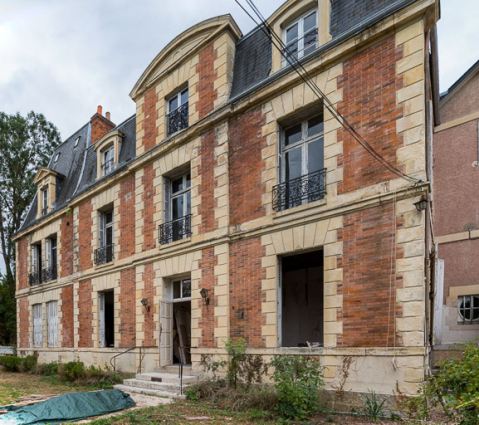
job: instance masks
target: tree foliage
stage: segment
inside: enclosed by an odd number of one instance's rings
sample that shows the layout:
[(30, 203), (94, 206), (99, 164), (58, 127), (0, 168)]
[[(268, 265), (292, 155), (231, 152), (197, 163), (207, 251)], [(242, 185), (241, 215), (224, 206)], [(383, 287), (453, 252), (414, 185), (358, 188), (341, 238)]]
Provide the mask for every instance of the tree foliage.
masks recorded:
[(33, 179), (39, 167), (47, 166), (54, 149), (61, 143), (60, 135), (56, 127), (41, 114), (37, 114), (32, 111), (25, 118), (19, 114), (11, 115), (0, 112), (0, 249), (4, 261), (5, 271), (0, 282), (0, 344), (12, 344), (15, 339), (15, 302), (14, 298), (15, 290), (15, 247), (11, 240), (14, 233), (18, 231), (25, 217), (36, 190)]

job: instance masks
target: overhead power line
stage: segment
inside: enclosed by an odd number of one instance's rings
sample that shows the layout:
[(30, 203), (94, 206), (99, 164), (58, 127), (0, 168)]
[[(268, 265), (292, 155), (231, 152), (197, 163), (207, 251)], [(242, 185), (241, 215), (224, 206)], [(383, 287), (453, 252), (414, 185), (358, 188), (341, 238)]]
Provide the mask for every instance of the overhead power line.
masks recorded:
[(274, 31), (263, 16), (255, 4), (253, 0), (245, 0), (259, 20), (259, 23), (239, 0), (234, 0), (257, 26), (270, 38), (273, 45), (281, 54), (288, 63), (304, 82), (323, 103), (326, 108), (331, 114), (350, 135), (378, 162), (389, 171), (398, 176), (412, 183), (418, 183), (421, 181), (404, 173), (392, 164), (371, 146), (338, 110), (325, 94), (321, 90), (314, 81), (309, 73), (304, 67), (302, 63), (288, 51), (283, 41)]

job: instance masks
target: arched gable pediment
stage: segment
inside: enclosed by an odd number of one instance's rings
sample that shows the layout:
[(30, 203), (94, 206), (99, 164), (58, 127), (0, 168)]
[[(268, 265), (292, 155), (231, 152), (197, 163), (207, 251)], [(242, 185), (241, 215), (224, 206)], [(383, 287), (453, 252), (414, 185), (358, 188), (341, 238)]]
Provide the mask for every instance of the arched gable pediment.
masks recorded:
[(241, 37), (241, 32), (231, 15), (228, 14), (209, 19), (199, 23), (188, 29), (172, 40), (155, 58), (146, 69), (130, 93), (130, 97), (135, 100), (150, 86), (164, 75), (176, 68), (183, 62), (199, 51), (218, 35), (225, 31), (229, 31), (237, 38)]

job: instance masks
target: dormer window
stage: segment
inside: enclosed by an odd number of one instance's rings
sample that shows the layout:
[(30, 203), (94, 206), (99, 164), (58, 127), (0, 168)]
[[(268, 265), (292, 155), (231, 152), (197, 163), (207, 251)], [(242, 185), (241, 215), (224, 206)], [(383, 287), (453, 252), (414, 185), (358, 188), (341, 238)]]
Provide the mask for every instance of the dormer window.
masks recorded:
[(110, 147), (103, 151), (102, 154), (102, 166), (101, 164), (102, 172), (102, 176), (104, 176), (108, 174), (114, 170), (114, 146), (110, 146)]
[(168, 100), (167, 132), (169, 136), (170, 135), (175, 133), (187, 127), (188, 127), (188, 87), (176, 94)]
[[(283, 41), (286, 46), (286, 55), (290, 60), (294, 59), (298, 59), (314, 51), (318, 46), (318, 25), (317, 10), (310, 11), (305, 14), (285, 28), (283, 32)], [(287, 65), (289, 62), (285, 59), (283, 62), (283, 66)]]
[(42, 215), (46, 215), (48, 213), (49, 205), (49, 192), (48, 187), (42, 190)]

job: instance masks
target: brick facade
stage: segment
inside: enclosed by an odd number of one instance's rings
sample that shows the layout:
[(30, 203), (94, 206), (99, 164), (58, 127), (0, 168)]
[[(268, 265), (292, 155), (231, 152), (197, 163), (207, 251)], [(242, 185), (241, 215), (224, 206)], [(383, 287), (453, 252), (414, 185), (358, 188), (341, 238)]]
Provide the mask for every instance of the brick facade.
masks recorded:
[[(343, 228), (338, 231), (338, 240), (343, 241), (343, 256), (338, 261), (338, 266), (343, 267), (343, 279), (342, 286), (338, 290), (343, 296), (342, 318), (343, 322), (343, 332), (340, 345), (347, 347), (384, 347), (393, 345), (394, 326), (395, 318), (401, 315), (394, 292), (395, 282), (391, 280), (394, 275), (396, 259), (402, 258), (402, 251), (397, 249), (396, 258), (392, 261), (391, 257), (396, 241), (392, 230), (393, 213), (393, 205), (388, 205), (367, 209), (345, 215), (343, 219)], [(398, 221), (396, 231), (403, 226)], [(401, 282), (398, 277), (397, 287), (402, 287)]]
[(121, 230), (119, 238), (120, 248), (119, 258), (121, 259), (133, 255), (135, 252), (135, 180), (134, 175), (130, 175), (120, 183), (119, 200), (120, 198), (119, 209), (119, 226)]
[(199, 322), (199, 326), (202, 331), (201, 346), (211, 348), (216, 347), (214, 335), (215, 322), (214, 311), (216, 305), (216, 301), (214, 292), (215, 280), (214, 271), (216, 264), (216, 259), (214, 253), (214, 248), (207, 248), (202, 251), (202, 258), (200, 264), (202, 280), (201, 281), (201, 288), (208, 290), (209, 305), (206, 305), (205, 300), (200, 300), (201, 312), (201, 317)]
[(199, 95), (199, 100), (196, 107), (200, 119), (207, 115), (209, 113), (213, 111), (214, 107), (214, 103), (218, 96), (214, 86), (217, 77), (217, 73), (214, 66), (214, 62), (217, 57), (217, 53), (212, 43), (200, 52), (199, 57), (199, 61), (197, 65), (197, 70), (199, 81), (197, 84), (197, 91)]
[[(143, 329), (144, 335), (143, 346), (157, 346), (157, 338), (155, 338), (155, 306), (150, 305), (149, 311), (145, 308), (142, 309), (143, 315)], [(145, 269), (142, 277), (144, 286), (142, 297), (148, 300), (154, 300), (155, 290), (154, 284), (155, 278), (155, 272), (153, 267), (153, 263), (145, 264)]]
[(213, 230), (217, 227), (214, 214), (215, 208), (214, 189), (215, 191), (215, 178), (214, 169), (216, 164), (215, 155), (215, 149), (216, 143), (214, 130), (211, 130), (201, 136), (201, 163), (199, 172), (202, 177), (199, 191), (201, 198), (201, 203), (199, 207), (199, 212), (201, 216), (200, 233), (205, 233)]
[(119, 309), (120, 327), (120, 342), (119, 346), (125, 348), (134, 347), (136, 343), (136, 277), (134, 268), (130, 268), (121, 271), (120, 284)]
[(115, 124), (106, 118), (101, 115), (101, 110), (99, 107), (99, 112), (92, 116), (91, 121), (91, 143), (93, 144), (109, 132), (115, 127)]
[(27, 348), (31, 346), (29, 329), (30, 327), (30, 317), (29, 302), (28, 298), (22, 298), (18, 300), (18, 314), (19, 322), (18, 327), (20, 335), (19, 342), (19, 346), (22, 348)]
[(25, 236), (18, 241), (18, 258), (16, 263), (17, 265), (17, 269), (16, 273), (17, 275), (18, 285), (17, 290), (28, 288), (29, 285), (28, 280), (28, 257), (30, 253), (29, 250), (28, 240)]
[(93, 252), (92, 249), (92, 228), (93, 224), (92, 217), (93, 207), (90, 199), (79, 205), (79, 211), (78, 215), (79, 223), (78, 228), (79, 242), (78, 240), (79, 248), (79, 270), (85, 270), (93, 266), (92, 257)]
[(158, 97), (154, 86), (145, 93), (145, 99), (142, 108), (144, 116), (143, 129), (144, 132), (143, 141), (144, 150), (146, 151), (150, 149), (155, 146), (157, 142), (156, 138), (158, 134), (158, 129), (156, 123), (158, 116), (157, 105)]
[(265, 123), (265, 118), (260, 107), (248, 111), (242, 115), (230, 121), (229, 134), (229, 143), (230, 153), (229, 157), (230, 181), (230, 205), (234, 206), (230, 213), (230, 225), (236, 225), (265, 216), (265, 211), (262, 200), (262, 196), (265, 192), (265, 188), (262, 182), (262, 173), (266, 167), (262, 157), (262, 151), (266, 146), (266, 138), (262, 136), (262, 127)]
[(78, 347), (93, 347), (93, 340), (92, 336), (93, 332), (93, 318), (92, 288), (92, 284), (91, 280), (79, 281), (78, 298), (79, 310), (78, 320), (79, 322), (79, 336)]
[(156, 242), (154, 238), (154, 232), (157, 225), (154, 220), (154, 210), (155, 212), (154, 197), (155, 189), (153, 185), (153, 181), (155, 176), (155, 171), (152, 163), (144, 167), (144, 173), (142, 179), (142, 184), (144, 189), (142, 194), (143, 200), (143, 207), (142, 211), (143, 223), (143, 251), (151, 249), (156, 246)]
[(264, 255), (260, 237), (251, 239), (243, 240), (231, 244), (230, 249), (230, 289), (229, 293), (230, 301), (230, 333), (232, 338), (243, 338), (247, 341), (247, 345), (253, 347), (264, 347), (265, 344), (262, 335), (262, 327), (264, 323), (263, 315), (261, 314), (264, 297), (262, 289), (262, 280), (265, 276), (260, 259)]
[[(396, 61), (402, 59), (402, 51), (401, 47), (396, 48), (394, 35), (376, 43), (345, 61), (343, 65), (343, 75), (338, 78), (338, 88), (343, 90), (343, 101), (339, 104), (338, 109), (373, 148), (396, 167), (396, 152), (403, 144), (402, 137), (396, 134), (396, 121), (402, 117), (402, 107), (396, 103), (396, 92), (403, 87), (402, 77), (396, 76)], [(342, 182), (338, 184), (338, 195), (394, 178), (395, 176), (380, 164), (355, 140), (344, 130), (340, 129), (338, 133), (338, 140), (343, 140), (343, 153), (338, 160), (338, 166), (343, 168), (344, 176)]]
[(61, 298), (62, 302), (61, 307), (62, 341), (62, 347), (69, 348), (74, 347), (74, 299), (73, 292), (74, 288), (72, 284), (63, 288), (61, 292)]
[(69, 214), (62, 217), (60, 226), (61, 238), (60, 243), (61, 241), (61, 270), (60, 277), (64, 277), (69, 276), (73, 273), (74, 248), (73, 216)]

